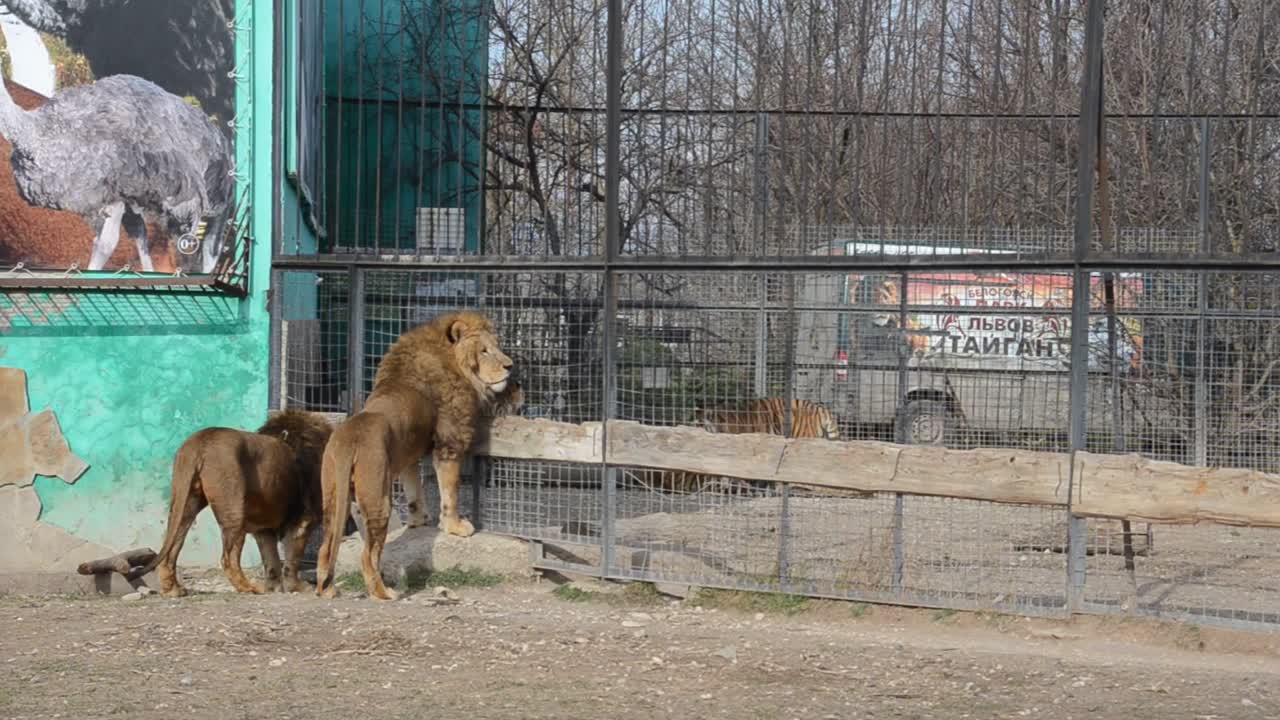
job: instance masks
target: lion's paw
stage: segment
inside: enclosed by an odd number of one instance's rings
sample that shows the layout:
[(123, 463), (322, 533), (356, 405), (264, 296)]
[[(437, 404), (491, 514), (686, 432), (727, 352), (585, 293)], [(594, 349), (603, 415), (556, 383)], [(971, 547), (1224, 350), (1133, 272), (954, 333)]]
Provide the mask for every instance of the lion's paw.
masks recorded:
[(164, 590), (161, 594), (163, 597), (176, 598), (187, 596), (189, 593), (188, 589), (180, 585), (176, 585), (168, 590)]
[(378, 594), (376, 591), (370, 593), (370, 597), (376, 600), (389, 601), (395, 601), (399, 599), (399, 593), (395, 590), (383, 587), (382, 594)]
[(468, 537), (474, 534), (475, 530), (473, 524), (468, 520), (464, 518), (460, 518), (452, 522), (446, 522), (445, 527), (446, 533), (462, 537)]
[(284, 592), (289, 593), (302, 593), (313, 589), (312, 585), (300, 579), (295, 579), (288, 581), (285, 585)]

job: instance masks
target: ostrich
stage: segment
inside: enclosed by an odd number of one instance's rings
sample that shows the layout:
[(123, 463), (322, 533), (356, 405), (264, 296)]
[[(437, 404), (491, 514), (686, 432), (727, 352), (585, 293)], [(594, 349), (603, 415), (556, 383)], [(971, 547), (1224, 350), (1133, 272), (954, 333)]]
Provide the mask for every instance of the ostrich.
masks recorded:
[(147, 249), (144, 213), (165, 218), (170, 229), (195, 237), (201, 220), (211, 216), (201, 259), (201, 272), (212, 272), (220, 255), (223, 230), (230, 212), (232, 153), (229, 140), (199, 110), (147, 80), (132, 75), (115, 75), (56, 93), (45, 105), (28, 112), (18, 106), (0, 81), (0, 134), (12, 144), (11, 165), (20, 194), (30, 205), (79, 213), (97, 234), (88, 268), (100, 271), (118, 244), (122, 223), (130, 222), (144, 271), (154, 270)]

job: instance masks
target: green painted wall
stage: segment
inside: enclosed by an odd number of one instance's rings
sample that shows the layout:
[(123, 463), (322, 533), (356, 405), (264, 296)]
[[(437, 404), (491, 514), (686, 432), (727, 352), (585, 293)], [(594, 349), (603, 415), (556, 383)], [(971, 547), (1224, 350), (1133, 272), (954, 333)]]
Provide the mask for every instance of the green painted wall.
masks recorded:
[(466, 252), (477, 252), (481, 237), (485, 112), (478, 107), (485, 101), (488, 65), (488, 3), (484, 0), (324, 0), (325, 91), (325, 159), (329, 221), (331, 238), (342, 247), (413, 249), (416, 207), (464, 208)]
[[(236, 57), (251, 58), (252, 82), (237, 84), (238, 117), (249, 114), (252, 122), (239, 124), (236, 145), (238, 168), (252, 168), (252, 260), (249, 299), (104, 293), (75, 295), (80, 304), (42, 326), (16, 326), (0, 336), (0, 364), (27, 370), (31, 409), (53, 408), (72, 449), (91, 466), (73, 486), (54, 478), (37, 478), (36, 488), (43, 505), (41, 519), (87, 540), (118, 549), (146, 545), (159, 549), (166, 521), (172, 457), (179, 444), (193, 431), (213, 424), (254, 429), (266, 418), (268, 391), (269, 323), (265, 301), (270, 275), (271, 206), (272, 0), (237, 0), (237, 18), (252, 13), (251, 31), (237, 34)], [(213, 515), (205, 510), (184, 547), (181, 563), (216, 565), (220, 544)], [(247, 564), (258, 564), (257, 551), (250, 540), (243, 556)]]

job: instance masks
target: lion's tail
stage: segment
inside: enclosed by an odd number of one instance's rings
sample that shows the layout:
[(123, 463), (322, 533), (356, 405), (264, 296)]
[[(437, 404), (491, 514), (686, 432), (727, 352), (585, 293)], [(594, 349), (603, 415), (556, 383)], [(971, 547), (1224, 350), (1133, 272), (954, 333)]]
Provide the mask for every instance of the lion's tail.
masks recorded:
[(332, 497), (328, 498), (328, 515), (325, 519), (324, 544), (320, 551), (321, 557), (317, 565), (317, 593), (326, 590), (335, 580), (334, 574), (339, 550), (348, 518), (352, 477), (355, 467), (356, 444), (330, 441), (326, 447), (322, 463), (322, 487), (326, 490), (332, 490)]
[(179, 542), (178, 531), (182, 524), (182, 517), (189, 500), (192, 487), (203, 463), (202, 453), (196, 452), (196, 448), (185, 445), (180, 447), (175, 457), (172, 481), (172, 495), (170, 503), (170, 510), (163, 542), (160, 551), (149, 562), (125, 575), (128, 580), (135, 580), (155, 570), (164, 559), (176, 551)]

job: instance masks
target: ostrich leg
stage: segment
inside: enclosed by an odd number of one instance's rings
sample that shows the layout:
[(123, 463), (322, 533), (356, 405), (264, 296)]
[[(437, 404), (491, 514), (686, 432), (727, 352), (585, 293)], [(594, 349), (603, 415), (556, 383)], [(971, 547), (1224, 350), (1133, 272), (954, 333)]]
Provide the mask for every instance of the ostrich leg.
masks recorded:
[(134, 236), (142, 269), (147, 272), (154, 272), (154, 266), (149, 254), (149, 245), (145, 218), (139, 213), (131, 209), (124, 215), (123, 224), (125, 230)]
[(229, 207), (213, 216), (206, 228), (206, 233), (203, 241), (202, 254), (202, 272), (208, 274), (214, 271), (221, 256), (224, 237), (229, 211)]
[(102, 270), (114, 251), (118, 243), (125, 207), (123, 201), (108, 206), (101, 211), (106, 215), (101, 230), (95, 240), (88, 267), (89, 271)]

